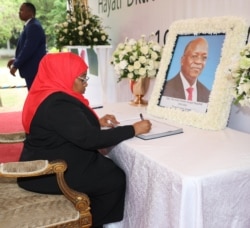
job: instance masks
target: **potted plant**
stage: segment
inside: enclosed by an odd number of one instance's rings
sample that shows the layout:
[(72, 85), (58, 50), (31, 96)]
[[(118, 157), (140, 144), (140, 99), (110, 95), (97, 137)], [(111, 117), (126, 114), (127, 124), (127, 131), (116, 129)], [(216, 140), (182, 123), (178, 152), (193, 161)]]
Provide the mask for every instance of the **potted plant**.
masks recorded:
[(250, 44), (248, 44), (241, 50), (239, 59), (238, 60), (234, 66), (231, 72), (235, 83), (233, 97), (234, 95), (235, 100), (234, 104), (239, 104), (243, 106), (250, 106)]
[(98, 16), (92, 14), (89, 8), (85, 2), (85, 5), (82, 1), (78, 0), (79, 1), (74, 1), (73, 6), (71, 2), (72, 1), (68, 1), (69, 8), (66, 12), (66, 17), (64, 21), (55, 25), (56, 41), (56, 47), (60, 50), (65, 46), (90, 46), (92, 47), (96, 45), (109, 45), (109, 36), (105, 31), (102, 25), (101, 20)]
[(228, 126), (237, 130), (245, 132), (250, 133), (250, 44), (248, 44), (240, 51), (239, 56), (236, 62), (235, 60), (231, 71), (231, 78), (233, 82), (233, 95), (234, 101), (231, 108), (230, 116)]
[(111, 63), (114, 67), (115, 71), (118, 76), (118, 82), (125, 78), (129, 79), (130, 83), (131, 91), (136, 97), (133, 103), (136, 104), (143, 105), (147, 103), (142, 98), (147, 91), (149, 84), (150, 78), (156, 77), (158, 69), (159, 69), (162, 52), (162, 46), (157, 42), (152, 39), (156, 36), (152, 34), (147, 38), (143, 34), (139, 40), (125, 38), (127, 39), (122, 43), (119, 43), (112, 55)]

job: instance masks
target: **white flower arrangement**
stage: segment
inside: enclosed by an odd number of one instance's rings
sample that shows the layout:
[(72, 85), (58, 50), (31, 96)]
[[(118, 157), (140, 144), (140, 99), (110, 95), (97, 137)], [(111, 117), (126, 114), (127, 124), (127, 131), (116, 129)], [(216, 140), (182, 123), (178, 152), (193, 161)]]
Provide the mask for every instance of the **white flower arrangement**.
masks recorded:
[(119, 43), (112, 55), (111, 63), (114, 67), (116, 74), (119, 75), (118, 82), (122, 80), (123, 78), (127, 78), (132, 80), (136, 80), (142, 77), (150, 77), (148, 78), (156, 77), (157, 72), (159, 68), (161, 58), (162, 50), (162, 46), (152, 39), (156, 36), (154, 34), (150, 34), (148, 41), (143, 34), (139, 40), (125, 38), (125, 43)]
[(235, 99), (234, 103), (238, 105), (238, 103), (243, 106), (250, 106), (250, 44), (247, 44), (240, 52), (240, 56), (237, 62), (236, 62), (231, 70), (231, 74), (235, 84), (233, 92), (233, 95)]
[(65, 46), (80, 45), (88, 46), (101, 45), (109, 45), (109, 37), (102, 26), (100, 18), (97, 16), (92, 14), (89, 8), (84, 4), (80, 0), (74, 5), (73, 9), (66, 11), (66, 20), (63, 22), (55, 25), (56, 41), (56, 45), (58, 49), (60, 49)]
[[(231, 63), (231, 59), (245, 44), (248, 32), (248, 25), (243, 18), (233, 17), (216, 17), (212, 18), (198, 18), (176, 21), (170, 26), (168, 35), (167, 36), (166, 44), (163, 50), (162, 57), (158, 74), (156, 80), (147, 108), (147, 113), (166, 120), (172, 120), (182, 124), (188, 125), (203, 129), (214, 130), (220, 130), (226, 127), (233, 98), (232, 93), (232, 81), (229, 80), (228, 67)], [(170, 64), (178, 35), (188, 35), (209, 34), (213, 35), (225, 33), (225, 38), (222, 46), (220, 62), (215, 73), (215, 77), (209, 99), (206, 113), (201, 113), (193, 111), (187, 111), (183, 109), (171, 107), (172, 108), (159, 106), (159, 101), (161, 97), (161, 92), (166, 79), (166, 72)]]

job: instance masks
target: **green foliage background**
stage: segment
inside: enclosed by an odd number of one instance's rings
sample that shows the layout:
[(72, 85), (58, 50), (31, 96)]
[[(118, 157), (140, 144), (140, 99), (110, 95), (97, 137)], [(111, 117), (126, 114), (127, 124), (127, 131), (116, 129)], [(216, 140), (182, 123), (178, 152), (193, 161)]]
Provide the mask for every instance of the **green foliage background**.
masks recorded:
[[(67, 0), (34, 0), (26, 2), (32, 2), (36, 8), (36, 17), (41, 23), (45, 31), (47, 39), (47, 43), (48, 49), (50, 49), (55, 46), (55, 33), (54, 35), (55, 28), (55, 24), (56, 24), (64, 20), (66, 13)], [(17, 39), (23, 27), (24, 22), (19, 19), (19, 9), (21, 5), (25, 1), (21, 0), (14, 0), (8, 1), (4, 0), (0, 0), (0, 22), (1, 26), (0, 33), (0, 48), (7, 48), (7, 41), (9, 40), (15, 45)]]

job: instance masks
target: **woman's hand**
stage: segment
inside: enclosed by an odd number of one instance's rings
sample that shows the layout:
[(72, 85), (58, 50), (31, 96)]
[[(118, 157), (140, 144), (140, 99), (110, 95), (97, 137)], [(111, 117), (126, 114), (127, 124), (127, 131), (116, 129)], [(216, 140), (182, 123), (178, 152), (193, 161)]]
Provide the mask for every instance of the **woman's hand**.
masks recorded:
[(151, 129), (152, 124), (151, 123), (149, 120), (143, 120), (138, 122), (137, 122), (133, 124), (134, 129), (135, 131), (135, 135), (139, 135), (141, 134), (148, 133)]
[(100, 122), (101, 127), (113, 127), (117, 126), (120, 122), (118, 122), (115, 116), (110, 114), (106, 114), (106, 115), (102, 117), (99, 120), (99, 124)]
[(98, 149), (99, 153), (100, 153), (105, 156), (106, 155), (112, 150), (113, 146), (110, 147), (101, 149)]

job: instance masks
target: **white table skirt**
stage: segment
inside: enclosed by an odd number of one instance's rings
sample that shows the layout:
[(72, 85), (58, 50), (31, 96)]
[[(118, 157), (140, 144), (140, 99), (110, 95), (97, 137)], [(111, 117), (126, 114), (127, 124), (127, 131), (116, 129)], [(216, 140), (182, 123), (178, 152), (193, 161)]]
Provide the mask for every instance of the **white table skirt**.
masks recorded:
[[(182, 126), (184, 130), (182, 134), (146, 141), (136, 138), (125, 141), (114, 147), (109, 155), (125, 172), (127, 176), (127, 186), (124, 218), (122, 222), (106, 225), (107, 228), (176, 228), (250, 228), (250, 150), (249, 146), (250, 134), (242, 133), (228, 128), (220, 131), (208, 131), (186, 126)], [(103, 110), (98, 111), (101, 115), (105, 113), (113, 113), (120, 119), (138, 116), (141, 111), (147, 117), (145, 108), (131, 106), (126, 103), (107, 105)]]

